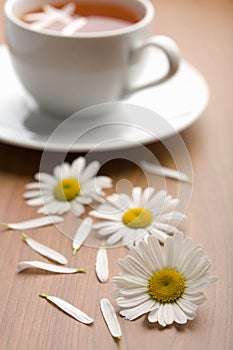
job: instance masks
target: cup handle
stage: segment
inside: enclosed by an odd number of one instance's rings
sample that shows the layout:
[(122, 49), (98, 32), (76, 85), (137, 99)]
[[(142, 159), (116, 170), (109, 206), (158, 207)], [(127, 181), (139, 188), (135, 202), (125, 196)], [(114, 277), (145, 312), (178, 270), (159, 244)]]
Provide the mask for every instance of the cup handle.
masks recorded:
[(130, 87), (126, 88), (126, 94), (133, 93), (143, 89), (157, 85), (165, 81), (173, 76), (177, 71), (179, 67), (180, 59), (180, 51), (175, 41), (169, 37), (161, 35), (157, 35), (148, 39), (131, 50), (130, 55), (130, 60), (133, 60), (135, 56), (142, 50), (148, 47), (155, 47), (161, 49), (165, 54), (168, 60), (169, 68), (167, 72), (164, 76), (160, 78), (136, 87)]

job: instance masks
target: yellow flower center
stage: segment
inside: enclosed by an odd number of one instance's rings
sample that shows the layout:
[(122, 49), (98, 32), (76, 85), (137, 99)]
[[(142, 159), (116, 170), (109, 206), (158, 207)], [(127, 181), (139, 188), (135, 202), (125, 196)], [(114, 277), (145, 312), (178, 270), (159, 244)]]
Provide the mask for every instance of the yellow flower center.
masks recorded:
[(123, 214), (122, 219), (123, 223), (128, 226), (135, 229), (140, 228), (144, 228), (150, 225), (153, 219), (152, 213), (148, 210), (143, 208), (133, 208), (128, 210)]
[(176, 301), (183, 293), (185, 289), (185, 280), (183, 276), (177, 271), (173, 269), (166, 268), (161, 270), (154, 273), (150, 279), (148, 285), (149, 290), (148, 291), (149, 295), (154, 299), (159, 302), (164, 303), (168, 303)]
[(54, 194), (55, 198), (59, 201), (70, 201), (72, 200), (79, 195), (80, 191), (81, 188), (79, 183), (76, 179), (70, 178), (65, 178), (58, 182), (54, 188)]

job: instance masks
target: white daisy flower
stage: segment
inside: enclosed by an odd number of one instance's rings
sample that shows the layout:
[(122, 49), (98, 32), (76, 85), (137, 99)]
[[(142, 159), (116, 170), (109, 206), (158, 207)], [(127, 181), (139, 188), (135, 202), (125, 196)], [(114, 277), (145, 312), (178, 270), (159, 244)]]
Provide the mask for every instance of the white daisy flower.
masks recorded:
[(110, 188), (112, 185), (112, 181), (109, 177), (96, 175), (100, 167), (99, 161), (93, 161), (86, 166), (86, 160), (82, 157), (78, 157), (72, 164), (64, 163), (55, 167), (53, 171), (53, 175), (41, 172), (35, 174), (35, 179), (39, 181), (26, 185), (26, 188), (30, 190), (25, 193), (23, 197), (27, 199), (27, 204), (30, 206), (41, 206), (37, 212), (41, 214), (62, 214), (70, 210), (73, 210), (74, 215), (79, 216), (85, 212), (84, 204), (90, 204), (94, 201), (103, 202), (103, 197), (105, 194), (102, 189), (105, 188)]
[(132, 191), (132, 199), (126, 194), (114, 194), (107, 197), (108, 203), (99, 206), (97, 210), (90, 212), (90, 215), (104, 220), (93, 225), (94, 228), (99, 229), (99, 234), (102, 236), (111, 236), (105, 241), (109, 245), (113, 245), (122, 240), (122, 245), (129, 247), (137, 243), (138, 240), (142, 238), (146, 239), (150, 235), (154, 236), (164, 243), (169, 234), (172, 234), (179, 231), (176, 227), (185, 216), (184, 214), (174, 210), (178, 202), (178, 199), (174, 199), (162, 190), (156, 193), (154, 189), (150, 187), (146, 188), (143, 192), (140, 187), (134, 187)]
[(115, 298), (118, 305), (122, 308), (120, 314), (129, 320), (133, 320), (148, 312), (148, 318), (149, 322), (157, 322), (162, 326), (166, 326), (175, 322), (183, 324), (188, 320), (192, 320), (196, 317), (197, 306), (206, 300), (203, 293), (204, 289), (214, 284), (217, 280), (215, 276), (210, 276), (208, 272), (211, 263), (207, 256), (203, 256), (203, 249), (200, 245), (193, 247), (191, 238), (184, 239), (182, 233), (177, 233), (172, 237), (168, 237), (164, 246), (164, 254), (163, 254), (158, 241), (155, 237), (149, 237), (147, 241), (140, 241), (138, 246), (132, 248), (132, 254), (119, 260), (118, 263), (122, 271), (119, 276), (115, 276), (112, 281), (119, 289), (113, 292)]

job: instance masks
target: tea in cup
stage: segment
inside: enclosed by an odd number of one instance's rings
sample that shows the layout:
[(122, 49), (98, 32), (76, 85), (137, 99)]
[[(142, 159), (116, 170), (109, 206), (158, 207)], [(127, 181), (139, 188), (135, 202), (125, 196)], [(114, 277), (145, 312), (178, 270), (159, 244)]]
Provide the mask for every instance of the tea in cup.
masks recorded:
[[(153, 35), (154, 8), (149, 0), (78, 0), (71, 2), (62, 0), (55, 0), (51, 2), (47, 0), (7, 0), (5, 6), (6, 30), (8, 45), (14, 68), (19, 78), (26, 89), (35, 99), (41, 109), (46, 111), (53, 115), (67, 117), (83, 108), (102, 103), (122, 100), (125, 96), (134, 92), (165, 81), (175, 74), (178, 68), (180, 59), (179, 50), (175, 42), (170, 37)], [(161, 79), (154, 78), (149, 82), (136, 87), (130, 74), (132, 69), (139, 74), (144, 68), (143, 51), (150, 46), (161, 49), (168, 59), (169, 69)]]

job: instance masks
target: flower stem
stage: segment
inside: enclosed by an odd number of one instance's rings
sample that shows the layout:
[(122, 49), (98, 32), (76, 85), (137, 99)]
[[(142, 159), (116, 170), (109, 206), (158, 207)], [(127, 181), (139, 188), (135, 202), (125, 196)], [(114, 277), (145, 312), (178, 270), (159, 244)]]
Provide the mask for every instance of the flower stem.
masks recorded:
[(45, 299), (48, 299), (48, 296), (44, 294), (39, 294), (38, 296)]
[(86, 273), (86, 270), (84, 269), (79, 269), (75, 272), (78, 273)]
[(72, 254), (74, 256), (75, 256), (77, 252), (79, 249), (80, 248), (74, 248)]
[(26, 233), (22, 233), (23, 238), (26, 240), (28, 240), (30, 238)]
[(2, 223), (1, 221), (0, 226), (9, 227), (8, 223)]

